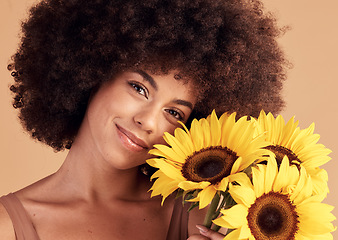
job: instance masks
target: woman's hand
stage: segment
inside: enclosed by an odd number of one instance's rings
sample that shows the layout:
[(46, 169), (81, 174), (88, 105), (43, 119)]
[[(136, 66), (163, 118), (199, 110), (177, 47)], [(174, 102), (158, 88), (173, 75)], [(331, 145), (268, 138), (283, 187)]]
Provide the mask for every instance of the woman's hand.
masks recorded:
[(223, 239), (225, 236), (220, 233), (214, 231), (205, 227), (205, 226), (200, 225), (196, 225), (196, 226), (199, 230), (200, 234), (199, 235), (195, 234), (189, 237), (187, 240), (223, 240)]

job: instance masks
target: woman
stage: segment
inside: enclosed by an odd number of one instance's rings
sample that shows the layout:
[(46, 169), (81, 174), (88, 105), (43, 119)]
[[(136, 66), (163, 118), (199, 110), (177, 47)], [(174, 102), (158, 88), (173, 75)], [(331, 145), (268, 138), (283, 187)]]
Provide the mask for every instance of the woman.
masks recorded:
[(192, 118), (207, 116), (214, 108), (219, 114), (225, 111), (257, 116), (261, 109), (277, 113), (284, 106), (280, 94), (286, 66), (286, 62), (276, 40), (281, 32), (276, 26), (273, 16), (262, 13), (262, 7), (259, 1), (211, 0), (176, 0), (171, 1), (155, 0), (141, 2), (134, 0), (45, 0), (33, 7), (27, 20), (23, 25), (21, 44), (9, 67), (15, 80), (11, 89), (14, 94), (14, 107), (19, 109), (22, 124), (32, 137), (52, 147), (57, 151), (69, 149), (69, 153), (60, 169), (53, 174), (23, 189), (2, 198), (0, 208), (0, 234), (3, 239), (157, 239), (222, 239), (223, 235), (209, 231), (199, 225), (203, 221), (204, 213), (195, 210), (187, 214), (180, 202), (172, 197), (166, 200), (162, 208), (160, 198), (150, 198), (148, 191), (151, 185), (149, 177), (141, 172), (149, 151), (154, 143), (164, 143), (162, 137), (164, 132), (172, 133), (178, 125), (178, 120), (189, 124)]

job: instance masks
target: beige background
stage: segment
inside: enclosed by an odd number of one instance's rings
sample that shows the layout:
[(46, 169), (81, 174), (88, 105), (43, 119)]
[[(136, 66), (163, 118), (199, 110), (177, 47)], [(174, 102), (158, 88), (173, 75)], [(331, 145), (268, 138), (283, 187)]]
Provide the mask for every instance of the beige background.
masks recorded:
[[(315, 132), (321, 135), (320, 143), (324, 144), (334, 152), (330, 155), (333, 159), (323, 167), (329, 172), (329, 184), (331, 192), (325, 201), (330, 204), (337, 205), (338, 197), (338, 188), (336, 184), (338, 177), (338, 173), (334, 172), (338, 169), (338, 148), (336, 142), (338, 135), (338, 92), (338, 60), (338, 19), (337, 15), (338, 5), (337, 0), (325, 0), (320, 2), (312, 0), (265, 0), (266, 8), (274, 13), (278, 17), (281, 24), (290, 26), (292, 30), (286, 33), (280, 41), (288, 57), (294, 66), (289, 73), (284, 93), (288, 106), (282, 114), (286, 120), (295, 115), (303, 129), (313, 122), (317, 123)], [(20, 24), (19, 20), (24, 18), (27, 14), (27, 9), (35, 0), (0, 0), (0, 29), (1, 33), (0, 50), (0, 107), (1, 111), (0, 124), (0, 195), (19, 189), (55, 171), (61, 164), (67, 152), (54, 153), (51, 149), (33, 141), (24, 133), (11, 106), (11, 100), (8, 88), (11, 81), (10, 73), (5, 69), (18, 44), (18, 32)], [(338, 210), (334, 209), (334, 214), (338, 217)], [(338, 236), (338, 232), (333, 234)]]

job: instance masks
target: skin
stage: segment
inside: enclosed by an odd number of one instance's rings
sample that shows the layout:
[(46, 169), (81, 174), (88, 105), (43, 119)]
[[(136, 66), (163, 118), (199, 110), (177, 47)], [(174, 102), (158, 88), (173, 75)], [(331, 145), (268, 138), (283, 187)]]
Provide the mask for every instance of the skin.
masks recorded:
[[(102, 85), (92, 96), (85, 116), (76, 138), (61, 168), (55, 173), (15, 193), (23, 204), (31, 219), (41, 239), (46, 240), (56, 239), (63, 240), (77, 239), (86, 240), (98, 239), (102, 240), (127, 239), (165, 239), (168, 229), (173, 208), (174, 198), (170, 196), (161, 207), (161, 197), (150, 198), (149, 190), (151, 186), (150, 179), (139, 172), (138, 167), (149, 157), (148, 152), (154, 143), (164, 143), (162, 136), (165, 131), (173, 133), (174, 129), (179, 126), (178, 121), (186, 122), (196, 102), (192, 82), (184, 83), (175, 79), (175, 72), (165, 75), (151, 75), (143, 71), (136, 70), (121, 73), (117, 75), (109, 82)], [(223, 239), (222, 234), (201, 232), (196, 228), (196, 224), (201, 223), (206, 212), (195, 210), (190, 213), (189, 224), (189, 240), (208, 239)], [(2, 239), (16, 239), (11, 221), (4, 208), (0, 203), (0, 234)]]
[(224, 237), (224, 235), (220, 233), (225, 233), (225, 230), (221, 228), (219, 232), (215, 232), (201, 225), (197, 224), (196, 226), (199, 230), (199, 234), (194, 234), (190, 236), (187, 240), (222, 240)]

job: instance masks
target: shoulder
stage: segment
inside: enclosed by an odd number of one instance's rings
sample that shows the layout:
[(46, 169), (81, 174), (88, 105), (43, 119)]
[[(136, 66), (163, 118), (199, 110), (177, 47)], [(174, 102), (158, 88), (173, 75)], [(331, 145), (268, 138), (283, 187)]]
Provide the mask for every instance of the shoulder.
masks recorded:
[(16, 239), (14, 230), (12, 222), (5, 208), (1, 202), (0, 204), (0, 233), (1, 239), (8, 240), (14, 240)]

